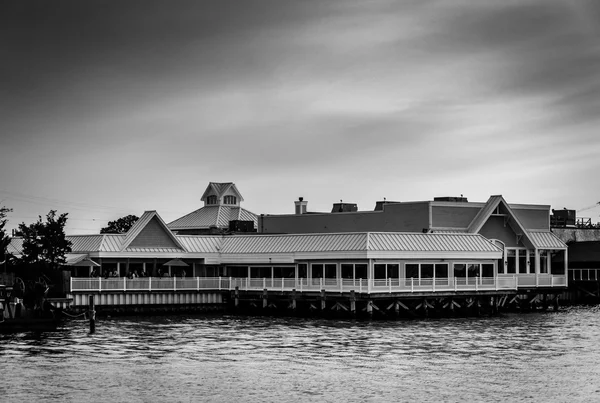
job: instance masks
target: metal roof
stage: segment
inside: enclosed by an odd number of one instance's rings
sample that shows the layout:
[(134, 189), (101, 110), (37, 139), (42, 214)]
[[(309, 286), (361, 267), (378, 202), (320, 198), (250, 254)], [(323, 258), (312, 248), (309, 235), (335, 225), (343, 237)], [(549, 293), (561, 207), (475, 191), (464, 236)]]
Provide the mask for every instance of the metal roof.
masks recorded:
[(236, 235), (224, 237), (221, 252), (229, 254), (274, 253), (310, 252), (347, 251), (365, 251), (367, 247), (367, 233), (344, 233), (342, 234), (301, 234), (269, 235)]
[(497, 252), (501, 250), (482, 235), (477, 234), (455, 233), (369, 233), (369, 250), (376, 251), (398, 251), (431, 252)]
[(10, 243), (7, 246), (7, 253), (14, 255), (20, 255), (22, 252), (23, 238), (19, 237), (14, 237), (10, 239)]
[(72, 242), (71, 249), (73, 253), (100, 250), (102, 242), (103, 234), (98, 234), (96, 235), (71, 235), (66, 237), (66, 239)]
[(567, 249), (567, 245), (555, 235), (551, 232), (547, 231), (529, 231), (530, 238), (537, 249)]
[(122, 245), (125, 239), (126, 234), (103, 234), (102, 241), (99, 251), (106, 252), (117, 252), (122, 249)]
[(257, 215), (238, 206), (211, 205), (203, 207), (180, 218), (168, 224), (168, 227), (173, 230), (184, 229), (207, 229), (213, 226), (221, 228), (229, 228), (229, 221), (235, 220), (252, 221), (257, 225)]
[(185, 248), (186, 251), (192, 253), (218, 253), (223, 239), (221, 236), (199, 235), (177, 235), (177, 236), (181, 243)]

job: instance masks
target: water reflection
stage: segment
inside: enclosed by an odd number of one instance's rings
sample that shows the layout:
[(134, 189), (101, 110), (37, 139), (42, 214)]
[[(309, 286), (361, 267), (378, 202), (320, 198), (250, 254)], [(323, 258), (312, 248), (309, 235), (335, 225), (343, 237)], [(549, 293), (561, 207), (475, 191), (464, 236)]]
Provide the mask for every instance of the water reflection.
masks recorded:
[(224, 401), (258, 399), (269, 401), (394, 401), (401, 400), (488, 401), (515, 400), (548, 401), (599, 400), (600, 358), (599, 340), (600, 310), (596, 307), (571, 309), (555, 313), (534, 314), (475, 319), (443, 319), (396, 322), (371, 322), (242, 317), (197, 317), (120, 318), (99, 321), (96, 333), (89, 336), (86, 322), (69, 322), (62, 332), (0, 336), (1, 371), (5, 375), (0, 390), (9, 401), (52, 400), (131, 401)]

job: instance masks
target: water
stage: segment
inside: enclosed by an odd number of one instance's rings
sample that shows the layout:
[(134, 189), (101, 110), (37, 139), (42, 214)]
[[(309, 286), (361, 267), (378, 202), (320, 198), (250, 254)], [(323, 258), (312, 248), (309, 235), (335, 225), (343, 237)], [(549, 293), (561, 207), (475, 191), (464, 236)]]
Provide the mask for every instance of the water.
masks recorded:
[(5, 402), (52, 401), (83, 402), (106, 401), (161, 402), (179, 401), (250, 402), (345, 402), (438, 401), (453, 402), (473, 401), (582, 402), (600, 401), (600, 306), (554, 312), (504, 316), (495, 318), (422, 320), (394, 322), (365, 322), (325, 320), (222, 317), (199, 317), (121, 318), (98, 320), (96, 333), (89, 336), (86, 321), (68, 322), (62, 332), (43, 334), (0, 335), (0, 401)]

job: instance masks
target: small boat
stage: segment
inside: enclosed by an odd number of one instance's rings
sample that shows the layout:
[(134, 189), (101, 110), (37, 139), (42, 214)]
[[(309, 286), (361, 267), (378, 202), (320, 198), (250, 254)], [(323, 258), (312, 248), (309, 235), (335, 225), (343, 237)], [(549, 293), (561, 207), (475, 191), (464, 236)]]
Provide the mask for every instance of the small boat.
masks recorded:
[(5, 333), (26, 332), (33, 331), (38, 332), (53, 331), (57, 329), (59, 321), (56, 317), (54, 308), (49, 302), (45, 301), (30, 308), (26, 307), (23, 299), (8, 294), (9, 291), (5, 285), (0, 285), (0, 333)]

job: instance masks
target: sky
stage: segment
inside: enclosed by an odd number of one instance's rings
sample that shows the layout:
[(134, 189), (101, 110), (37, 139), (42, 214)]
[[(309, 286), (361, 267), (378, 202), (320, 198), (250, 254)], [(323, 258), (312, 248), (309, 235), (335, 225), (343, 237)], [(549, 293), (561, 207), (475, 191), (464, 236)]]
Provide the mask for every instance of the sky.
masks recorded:
[(593, 0), (357, 0), (51, 1), (7, 0), (0, 4), (0, 205), (12, 208), (8, 228), (31, 223), (51, 209), (68, 214), (68, 234), (96, 233), (110, 220), (155, 209), (167, 223), (203, 206), (200, 199), (209, 182), (234, 182), (245, 200), (241, 206), (257, 214), (293, 214), (295, 200), (304, 196), (310, 211), (330, 211), (334, 202), (358, 203), (359, 210), (372, 210), (378, 200), (410, 201), (462, 195), (470, 201), (486, 202), (490, 195), (502, 194), (508, 203), (537, 204), (580, 210), (578, 215), (598, 221), (600, 194), (600, 2)]

